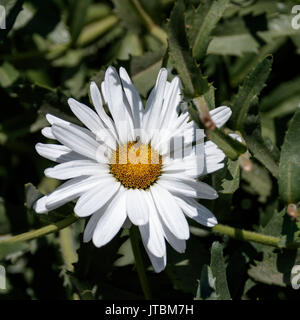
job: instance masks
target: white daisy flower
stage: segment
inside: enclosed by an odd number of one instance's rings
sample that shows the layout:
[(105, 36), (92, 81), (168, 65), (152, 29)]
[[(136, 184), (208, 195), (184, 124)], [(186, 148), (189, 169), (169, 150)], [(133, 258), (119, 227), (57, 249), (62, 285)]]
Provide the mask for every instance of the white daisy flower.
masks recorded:
[[(204, 225), (212, 228), (218, 222), (209, 210), (195, 200), (198, 199), (215, 199), (218, 195), (214, 188), (196, 179), (223, 167), (224, 153), (211, 141), (204, 142), (204, 135), (189, 118), (188, 112), (183, 112), (179, 115), (178, 111), (181, 100), (181, 86), (179, 78), (175, 77), (171, 82), (167, 81), (167, 69), (161, 69), (154, 88), (151, 92), (144, 108), (140, 97), (124, 68), (120, 68), (119, 76), (114, 67), (109, 67), (105, 74), (105, 78), (101, 85), (101, 94), (95, 82), (90, 84), (90, 95), (96, 111), (71, 98), (67, 100), (73, 113), (87, 128), (82, 127), (48, 114), (46, 117), (51, 126), (43, 129), (42, 133), (45, 137), (56, 140), (61, 144), (36, 144), (36, 150), (42, 156), (60, 164), (45, 170), (45, 176), (66, 181), (51, 193), (39, 199), (34, 206), (36, 213), (45, 213), (61, 206), (70, 201), (77, 200), (74, 211), (78, 217), (91, 217), (84, 230), (84, 242), (92, 240), (95, 246), (100, 247), (106, 244), (124, 227), (133, 224), (139, 227), (143, 243), (156, 272), (163, 270), (166, 265), (166, 239), (177, 252), (184, 253), (186, 246), (186, 241), (189, 237), (189, 228), (185, 215)], [(210, 114), (217, 127), (221, 127), (230, 117), (231, 111), (228, 107), (222, 106), (211, 111)], [(174, 141), (174, 136), (183, 136), (182, 149)], [(106, 103), (111, 116), (107, 114), (103, 107)], [(202, 152), (195, 152), (198, 146)]]

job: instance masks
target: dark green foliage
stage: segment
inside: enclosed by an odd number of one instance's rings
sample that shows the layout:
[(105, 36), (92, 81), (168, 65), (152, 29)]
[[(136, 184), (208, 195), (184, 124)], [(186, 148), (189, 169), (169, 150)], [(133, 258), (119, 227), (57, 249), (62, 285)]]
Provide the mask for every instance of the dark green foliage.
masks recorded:
[(197, 68), (195, 60), (191, 53), (186, 33), (185, 26), (185, 22), (183, 13), (185, 8), (182, 0), (177, 1), (171, 13), (167, 28), (168, 30), (169, 54), (173, 64), (178, 72), (183, 84), (184, 88), (185, 96), (192, 98), (193, 97), (203, 95), (208, 89), (208, 85), (207, 81), (203, 77), (199, 68)]
[(282, 199), (285, 203), (298, 203), (300, 200), (300, 195), (299, 191), (300, 185), (300, 165), (299, 167), (300, 159), (299, 141), (300, 127), (300, 110), (299, 105), (292, 119), (291, 120), (287, 131), (282, 149), (280, 160), (279, 183), (279, 189), (280, 195)]

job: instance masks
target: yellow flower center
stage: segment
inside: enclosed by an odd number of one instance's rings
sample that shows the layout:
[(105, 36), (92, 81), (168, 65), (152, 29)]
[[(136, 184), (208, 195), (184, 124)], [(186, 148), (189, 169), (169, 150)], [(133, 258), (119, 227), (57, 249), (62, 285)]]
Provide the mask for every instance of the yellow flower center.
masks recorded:
[(130, 142), (126, 144), (118, 147), (116, 151), (114, 152), (110, 161), (110, 173), (127, 188), (147, 189), (157, 180), (161, 173), (162, 163), (162, 156), (149, 145), (141, 144), (134, 142)]

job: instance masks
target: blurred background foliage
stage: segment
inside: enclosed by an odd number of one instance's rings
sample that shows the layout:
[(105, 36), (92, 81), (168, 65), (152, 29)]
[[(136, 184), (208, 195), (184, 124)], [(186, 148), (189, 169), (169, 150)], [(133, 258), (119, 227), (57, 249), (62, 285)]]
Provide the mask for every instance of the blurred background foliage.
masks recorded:
[[(43, 172), (51, 163), (37, 155), (34, 146), (39, 141), (48, 142), (39, 132), (47, 123), (44, 115), (49, 112), (76, 123), (65, 101), (71, 96), (89, 105), (88, 87), (91, 80), (101, 83), (107, 65), (125, 66), (142, 97), (146, 98), (162, 65), (168, 68), (170, 75), (179, 74), (184, 86), (185, 103), (194, 119), (202, 126), (197, 107), (231, 106), (234, 114), (225, 130), (207, 130), (208, 134), (228, 155), (225, 168), (205, 179), (221, 194), (217, 200), (205, 203), (216, 215), (220, 223), (237, 228), (235, 234), (223, 235), (200, 226), (190, 221), (192, 235), (185, 254), (178, 254), (168, 247), (168, 264), (166, 270), (158, 275), (153, 272), (147, 257), (143, 252), (153, 298), (210, 299), (299, 299), (299, 291), (292, 289), (290, 279), (292, 266), (300, 263), (299, 250), (286, 249), (290, 243), (299, 243), (299, 225), (297, 205), (300, 200), (300, 110), (300, 78), (299, 74), (300, 30), (291, 28), (292, 8), (299, 1), (247, 0), (224, 1), (124, 0), (103, 1), (89, 0), (0, 0), (6, 11), (6, 29), (0, 29), (0, 240), (59, 221), (72, 213), (72, 205), (67, 205), (46, 216), (37, 216), (31, 208), (32, 202), (42, 193), (48, 193), (57, 186), (58, 181), (44, 177)], [(82, 219), (67, 228), (40, 238), (12, 243), (0, 242), (0, 264), (6, 267), (7, 288), (0, 291), (0, 299), (139, 299), (143, 298), (126, 229), (101, 250), (82, 242), (82, 232), (86, 221)], [(279, 238), (276, 247), (236, 239), (240, 228)], [(243, 138), (242, 143), (235, 142), (227, 132), (238, 132)], [(201, 96), (204, 100), (192, 99)]]

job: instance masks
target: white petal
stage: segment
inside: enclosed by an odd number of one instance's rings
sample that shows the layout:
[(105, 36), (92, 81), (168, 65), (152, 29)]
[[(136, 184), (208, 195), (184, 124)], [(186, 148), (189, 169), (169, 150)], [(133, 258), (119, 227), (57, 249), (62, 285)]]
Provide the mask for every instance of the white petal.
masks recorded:
[(58, 123), (67, 125), (72, 124), (68, 121), (64, 120), (60, 118), (50, 114), (46, 114), (46, 118), (47, 120), (51, 125), (56, 124)]
[(41, 131), (42, 135), (49, 139), (53, 139), (56, 140), (55, 136), (53, 135), (51, 127), (44, 127)]
[(171, 128), (178, 116), (177, 108), (181, 100), (181, 85), (180, 80), (178, 77), (174, 77), (169, 86), (170, 87), (166, 87), (162, 114), (162, 119), (160, 127), (163, 128)]
[(146, 200), (148, 201), (149, 209), (149, 220), (148, 224), (140, 226), (139, 227), (142, 239), (144, 243), (145, 247), (147, 247), (150, 252), (157, 257), (163, 257), (166, 252), (166, 248), (163, 229), (157, 213), (157, 210), (153, 201), (153, 199), (149, 191), (146, 191)]
[(73, 125), (53, 124), (52, 129), (53, 133), (59, 142), (65, 145), (74, 151), (87, 157), (92, 159), (97, 160), (97, 150), (99, 146), (98, 142), (88, 135), (78, 126)]
[(85, 105), (79, 102), (74, 99), (70, 98), (68, 102), (72, 111), (81, 122), (95, 134), (97, 141), (100, 141), (106, 145), (110, 148), (115, 149), (115, 144), (116, 138), (115, 131), (114, 127), (107, 128), (103, 123), (99, 117), (95, 112)]
[(96, 135), (99, 131), (99, 130), (104, 128), (100, 119), (96, 113), (87, 106), (79, 102), (72, 98), (68, 98), (68, 103), (72, 111), (81, 122)]
[(129, 189), (126, 191), (127, 195), (127, 213), (130, 220), (133, 224), (138, 225), (143, 225), (147, 223), (148, 223), (149, 214), (149, 210), (148, 203), (146, 199), (146, 194), (145, 196), (146, 191), (137, 189)]
[(217, 220), (211, 211), (193, 199), (185, 197), (178, 197), (174, 196), (175, 199), (178, 204), (182, 209), (186, 215), (201, 224), (208, 227), (212, 227), (217, 224)]
[(122, 67), (121, 67), (119, 71), (120, 76), (125, 94), (128, 102), (131, 108), (132, 113), (134, 122), (134, 127), (136, 128), (140, 128), (141, 126), (141, 119), (143, 111), (143, 107), (141, 99), (135, 87), (132, 83), (130, 78), (126, 70)]
[(104, 206), (118, 191), (120, 187), (120, 183), (113, 178), (108, 174), (107, 176), (99, 178), (99, 184), (95, 187), (82, 194), (78, 200), (74, 209), (74, 212), (80, 217), (85, 217), (90, 215)]
[(158, 180), (157, 184), (158, 184), (165, 188), (169, 191), (174, 194), (197, 198), (208, 199), (216, 199), (218, 196), (217, 192), (213, 188), (207, 184), (202, 182), (198, 182), (193, 179), (184, 178), (180, 173), (176, 178), (175, 174), (173, 175), (164, 175)]
[(104, 84), (106, 97), (109, 109), (114, 120), (115, 125), (117, 130), (120, 143), (124, 144), (130, 141), (134, 140), (133, 121), (130, 108), (128, 104), (126, 99), (124, 99), (124, 95), (119, 77), (116, 71), (113, 67), (109, 67), (106, 71)]
[[(189, 122), (184, 122), (183, 125), (178, 128), (169, 128), (166, 130), (160, 130), (160, 134), (164, 132), (163, 136), (158, 139), (158, 143), (155, 147), (160, 150), (160, 145), (166, 144), (167, 146), (166, 150), (163, 150), (163, 155), (167, 151), (169, 155), (175, 152), (182, 152), (182, 147), (184, 151), (184, 156), (189, 155), (188, 150), (191, 150), (197, 146), (198, 150), (201, 148), (200, 146), (204, 145), (204, 141), (205, 135), (203, 130), (199, 129), (193, 121)], [(169, 142), (175, 139), (182, 142), (181, 144), (173, 145)], [(187, 120), (188, 116), (186, 114), (181, 120)]]
[(34, 203), (33, 208), (36, 212), (36, 213), (40, 213), (39, 214), (48, 212), (48, 209), (46, 207), (47, 196), (44, 196), (40, 198)]
[(112, 201), (105, 212), (101, 217), (98, 222), (95, 230), (93, 236), (93, 242), (95, 246), (100, 247), (106, 244), (118, 233), (124, 222), (127, 216), (126, 213), (126, 193), (123, 191), (118, 194)]
[(89, 220), (84, 230), (83, 239), (84, 242), (89, 242), (92, 238), (94, 231), (100, 218), (103, 214), (105, 211), (107, 206), (105, 206), (99, 210), (92, 215)]
[(221, 127), (227, 122), (230, 117), (232, 113), (231, 109), (226, 106), (221, 106), (219, 107), (214, 109), (210, 111), (210, 115), (213, 121), (219, 129)]
[(95, 138), (95, 135), (89, 130), (87, 128), (81, 127), (73, 123), (55, 116), (50, 114), (46, 114), (46, 118), (47, 120), (52, 126), (56, 124), (64, 126), (74, 126), (79, 128), (88, 135), (94, 138)]
[(162, 224), (164, 232), (164, 235), (169, 244), (175, 249), (173, 250), (175, 250), (180, 253), (184, 253), (186, 249), (186, 240), (179, 239), (173, 235), (167, 227), (163, 224)]
[[(74, 105), (78, 104), (80, 106), (81, 104), (82, 108), (78, 110), (77, 111), (78, 115), (80, 115), (79, 118), (83, 117), (81, 118), (83, 123), (87, 121), (92, 117), (96, 117), (100, 123), (101, 127), (96, 129), (95, 125), (93, 128), (96, 130), (98, 139), (104, 141), (109, 146), (114, 149), (115, 145), (114, 141), (117, 139), (113, 137), (113, 141), (111, 141), (112, 137), (110, 133), (112, 131), (110, 130), (103, 129), (104, 127), (97, 115), (89, 108), (73, 99), (71, 99), (71, 104)], [(94, 139), (96, 139), (96, 134), (93, 133), (93, 132), (86, 128), (78, 126), (68, 121), (62, 119), (50, 114), (47, 114), (46, 117), (48, 121), (51, 125), (55, 125), (56, 124), (64, 126), (70, 126), (78, 128), (87, 135)], [(51, 128), (52, 134), (52, 139), (56, 139), (56, 138), (53, 133), (53, 131)], [(89, 115), (90, 113), (93, 113), (90, 118)], [(87, 109), (86, 114), (85, 113), (85, 109), (86, 111)]]
[(203, 173), (203, 175), (205, 174), (214, 172), (224, 167), (224, 163), (220, 163), (224, 160), (225, 156), (224, 152), (220, 149), (218, 147), (215, 143), (211, 141), (207, 141), (205, 144), (205, 169)]
[(186, 170), (186, 168), (182, 160), (174, 160), (170, 159), (169, 161), (164, 163), (163, 170), (162, 168), (163, 173), (176, 172), (176, 173), (181, 172)]
[(111, 119), (107, 114), (104, 109), (103, 106), (101, 95), (99, 90), (98, 87), (95, 82), (91, 82), (90, 89), (91, 98), (95, 108), (99, 116), (107, 128), (112, 131), (116, 131), (115, 130), (113, 123)]
[(45, 175), (52, 178), (64, 180), (85, 175), (92, 175), (108, 174), (110, 170), (106, 166), (92, 160), (87, 159), (85, 160), (75, 160), (66, 162), (55, 166), (56, 167), (45, 169)]
[(185, 217), (182, 211), (175, 201), (172, 195), (165, 189), (157, 184), (151, 186), (150, 190), (157, 208), (160, 216), (167, 227), (178, 239), (189, 239), (189, 227)]
[(99, 182), (99, 177), (93, 176), (88, 178), (83, 176), (69, 180), (61, 185), (55, 190), (47, 196), (46, 206), (49, 211), (53, 210), (63, 205), (68, 202), (73, 200), (80, 196), (82, 193), (96, 186)]
[(105, 81), (102, 81), (101, 86), (101, 90), (104, 100), (104, 102), (107, 106), (108, 102), (107, 96), (106, 89)]
[[(146, 116), (150, 110), (150, 108), (153, 104), (153, 100), (155, 99), (156, 90), (155, 87), (153, 87), (150, 93), (146, 102), (146, 106), (145, 107), (143, 116), (142, 121), (142, 125), (143, 123), (142, 127), (144, 127), (146, 123), (145, 120), (147, 118)], [(168, 81), (166, 81), (166, 86), (168, 85)]]
[(38, 154), (52, 161), (53, 161), (61, 163), (68, 161), (76, 160), (81, 159), (85, 159), (87, 158), (73, 151), (69, 148), (65, 146), (61, 145), (53, 144), (47, 144), (37, 143), (35, 147)]
[(158, 273), (164, 270), (166, 266), (167, 259), (166, 258), (166, 253), (161, 257), (157, 257), (150, 252), (145, 245), (145, 248), (150, 260), (155, 272)]
[(197, 177), (201, 175), (205, 172), (205, 162), (204, 157), (203, 155), (199, 156), (196, 155), (192, 153), (190, 156), (185, 157), (182, 159), (170, 160), (164, 165), (163, 172), (166, 175), (174, 175), (175, 173), (175, 176), (181, 173), (190, 177), (196, 178)]
[[(164, 97), (164, 93), (166, 85), (167, 79), (168, 74), (166, 69), (162, 68), (159, 73), (154, 90), (153, 95), (148, 99), (143, 120), (143, 128), (145, 128), (149, 134), (148, 139), (152, 137), (155, 130), (159, 129), (160, 119)], [(142, 141), (145, 142), (147, 141)]]
[(242, 143), (242, 139), (240, 135), (238, 134), (233, 133), (229, 133), (229, 137), (230, 136), (234, 139)]

